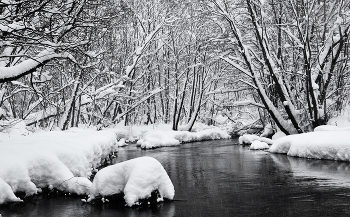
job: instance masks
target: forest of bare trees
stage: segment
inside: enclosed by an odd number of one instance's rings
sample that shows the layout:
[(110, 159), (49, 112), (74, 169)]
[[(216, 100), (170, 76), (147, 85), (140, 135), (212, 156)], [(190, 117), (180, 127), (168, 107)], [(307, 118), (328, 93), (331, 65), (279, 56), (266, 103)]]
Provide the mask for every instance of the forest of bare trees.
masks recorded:
[(122, 0), (0, 0), (0, 121), (23, 119), (27, 125), (51, 129), (57, 126), (63, 130), (80, 124), (109, 126), (123, 122), (127, 125), (165, 123), (172, 123), (173, 129), (178, 130), (181, 124), (185, 130), (190, 130), (196, 120), (212, 124), (217, 112), (223, 112), (234, 123), (244, 111), (258, 114), (260, 124), (272, 123), (283, 132), (287, 134), (307, 132), (318, 126), (326, 123), (328, 119), (341, 113), (349, 102), (349, 54), (350, 0), (184, 0), (150, 0), (144, 1)]

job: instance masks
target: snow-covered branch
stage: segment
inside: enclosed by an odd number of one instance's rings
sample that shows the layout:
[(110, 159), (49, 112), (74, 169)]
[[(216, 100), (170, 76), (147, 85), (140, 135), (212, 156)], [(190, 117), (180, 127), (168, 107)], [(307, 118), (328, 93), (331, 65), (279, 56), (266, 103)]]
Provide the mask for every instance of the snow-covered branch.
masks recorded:
[(71, 55), (68, 53), (56, 53), (54, 50), (50, 49), (46, 49), (38, 54), (36, 57), (29, 59), (25, 60), (22, 62), (14, 66), (6, 67), (0, 67), (0, 83), (4, 83), (3, 82), (15, 80), (23, 76), (33, 72), (38, 68), (42, 66), (49, 61), (55, 58), (71, 58), (73, 59)]

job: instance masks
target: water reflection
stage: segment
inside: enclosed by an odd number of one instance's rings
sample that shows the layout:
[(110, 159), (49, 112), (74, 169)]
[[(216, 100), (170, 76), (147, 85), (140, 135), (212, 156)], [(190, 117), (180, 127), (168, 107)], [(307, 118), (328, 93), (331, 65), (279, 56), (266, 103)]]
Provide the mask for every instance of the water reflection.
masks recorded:
[(344, 162), (327, 160), (323, 160), (300, 158), (287, 156), (274, 154), (271, 154), (271, 158), (279, 165), (286, 170), (290, 170), (294, 176), (299, 177), (308, 177), (317, 181), (319, 185), (323, 186), (327, 186), (332, 185), (340, 187), (350, 187), (350, 162)]
[(179, 147), (170, 147), (144, 151), (132, 146), (121, 148), (114, 162), (119, 162), (145, 155), (154, 157), (161, 162), (173, 182), (175, 189), (175, 201), (148, 208), (135, 208), (117, 207), (112, 204), (106, 204), (99, 206), (94, 206), (87, 204), (82, 204), (78, 198), (66, 197), (37, 199), (32, 202), (12, 209), (0, 207), (0, 213), (4, 216), (116, 216), (335, 216), (348, 216), (350, 204), (350, 188), (348, 174), (349, 164), (330, 161), (321, 161), (287, 157), (286, 155), (276, 155), (261, 151), (251, 151), (246, 147), (235, 145), (238, 140), (225, 140), (223, 141), (213, 141), (185, 144)]

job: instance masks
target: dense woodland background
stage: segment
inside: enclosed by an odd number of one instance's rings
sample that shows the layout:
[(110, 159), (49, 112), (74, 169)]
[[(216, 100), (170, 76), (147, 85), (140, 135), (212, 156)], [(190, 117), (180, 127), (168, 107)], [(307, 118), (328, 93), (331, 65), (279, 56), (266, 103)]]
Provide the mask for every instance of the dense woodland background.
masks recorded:
[(126, 125), (166, 123), (172, 123), (174, 131), (182, 124), (185, 130), (191, 130), (195, 120), (214, 125), (217, 115), (227, 116), (237, 129), (241, 126), (240, 120), (250, 118), (254, 124), (265, 125), (271, 122), (286, 134), (311, 131), (314, 127), (326, 123), (328, 119), (341, 113), (349, 103), (349, 54), (350, 0), (342, 0), (167, 0), (0, 0), (0, 110), (1, 130), (12, 120), (24, 119), (27, 125), (51, 129), (57, 126), (63, 130), (82, 124), (107, 127), (122, 122)]

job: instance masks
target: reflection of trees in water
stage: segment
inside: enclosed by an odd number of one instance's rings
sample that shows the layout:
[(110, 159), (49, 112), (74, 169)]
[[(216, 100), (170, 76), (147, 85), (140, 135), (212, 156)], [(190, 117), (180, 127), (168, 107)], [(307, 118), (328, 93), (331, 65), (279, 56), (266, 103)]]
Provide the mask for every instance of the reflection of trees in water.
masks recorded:
[(344, 187), (350, 187), (350, 179), (349, 174), (350, 162), (343, 162), (327, 160), (323, 160), (309, 159), (302, 158), (288, 157), (289, 162), (294, 176), (308, 177), (317, 178), (319, 184), (324, 185), (334, 185)]
[(284, 155), (276, 154), (271, 154), (271, 157), (278, 167), (284, 170), (290, 170), (290, 171), (294, 177), (306, 177), (313, 178), (318, 181), (319, 184), (330, 184), (342, 186), (346, 185), (350, 187), (350, 179), (349, 175), (350, 163), (348, 162), (343, 162), (327, 160), (322, 160), (302, 158), (292, 157)]
[(286, 164), (285, 163), (286, 159), (283, 159), (284, 155), (281, 155), (281, 159), (278, 160), (284, 163), (280, 164), (276, 163), (273, 159), (275, 157), (273, 154), (269, 154), (265, 157), (260, 159), (257, 163), (258, 164), (259, 164), (258, 168), (258, 172), (257, 172), (259, 176), (257, 180), (259, 182), (264, 185), (281, 185), (281, 186), (285, 185), (289, 185), (292, 181), (291, 179), (292, 175), (290, 171), (290, 167)]

